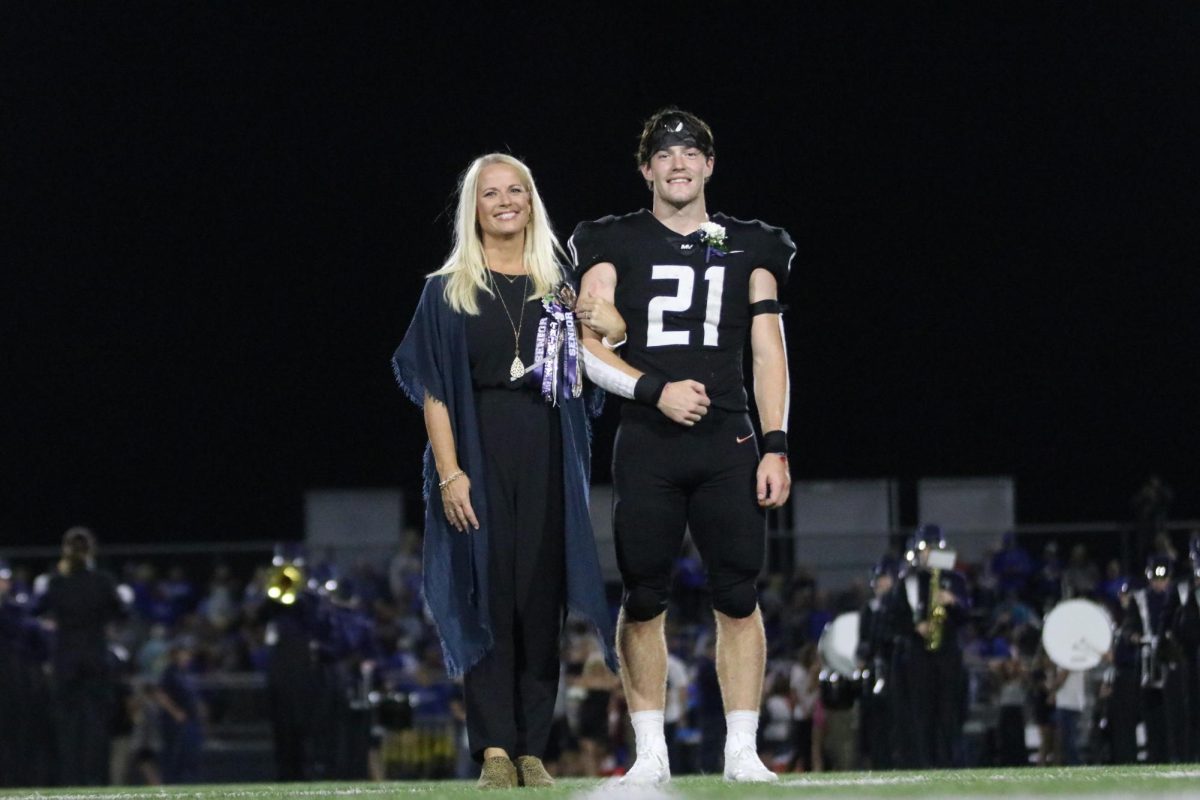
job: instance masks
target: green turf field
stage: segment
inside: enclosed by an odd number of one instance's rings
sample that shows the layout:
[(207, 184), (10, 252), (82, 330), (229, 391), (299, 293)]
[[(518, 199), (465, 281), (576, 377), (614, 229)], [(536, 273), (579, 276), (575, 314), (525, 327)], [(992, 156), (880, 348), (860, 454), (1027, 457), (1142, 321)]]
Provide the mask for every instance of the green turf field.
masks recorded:
[(48, 790), (12, 790), (0, 792), (0, 798), (88, 798), (92, 800), (140, 800), (144, 798), (194, 798), (198, 800), (237, 798), (252, 800), (343, 798), (461, 798), (535, 796), (541, 798), (571, 798), (575, 800), (621, 800), (670, 800), (674, 798), (813, 798), (974, 797), (1030, 797), (1057, 796), (1151, 798), (1200, 798), (1200, 765), (1177, 765), (1154, 767), (1085, 767), (1069, 769), (1023, 769), (874, 773), (833, 773), (785, 776), (775, 785), (730, 785), (711, 777), (679, 777), (664, 789), (638, 790), (616, 787), (599, 780), (564, 779), (553, 789), (524, 789), (483, 793), (468, 782), (417, 782), (322, 784), (258, 784), (176, 787), (160, 789), (127, 788)]

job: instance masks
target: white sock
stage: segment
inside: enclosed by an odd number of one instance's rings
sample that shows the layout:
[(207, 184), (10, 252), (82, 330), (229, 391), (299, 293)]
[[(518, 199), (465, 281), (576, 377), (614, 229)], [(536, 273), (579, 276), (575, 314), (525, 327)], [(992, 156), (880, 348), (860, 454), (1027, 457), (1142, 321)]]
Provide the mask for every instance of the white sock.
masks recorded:
[(759, 716), (759, 711), (733, 711), (726, 714), (727, 737), (724, 750), (727, 754), (735, 752), (746, 747), (756, 750), (756, 741)]
[(660, 710), (651, 710), (630, 713), (630, 718), (635, 735), (636, 753), (659, 752), (665, 754), (667, 750), (664, 728), (664, 712)]

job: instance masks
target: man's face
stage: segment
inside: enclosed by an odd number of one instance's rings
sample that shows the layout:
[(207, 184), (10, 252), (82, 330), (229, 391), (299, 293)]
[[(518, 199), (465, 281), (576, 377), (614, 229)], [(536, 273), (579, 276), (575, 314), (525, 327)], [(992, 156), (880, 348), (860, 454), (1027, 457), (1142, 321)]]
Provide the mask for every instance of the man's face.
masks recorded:
[(649, 162), (641, 167), (644, 179), (650, 184), (655, 197), (677, 208), (681, 208), (691, 203), (701, 196), (706, 181), (712, 174), (714, 160), (695, 147), (674, 145), (669, 148), (657, 151), (651, 155)]
[(874, 587), (876, 596), (881, 597), (890, 592), (893, 586), (893, 579), (890, 573), (882, 573), (876, 577)]

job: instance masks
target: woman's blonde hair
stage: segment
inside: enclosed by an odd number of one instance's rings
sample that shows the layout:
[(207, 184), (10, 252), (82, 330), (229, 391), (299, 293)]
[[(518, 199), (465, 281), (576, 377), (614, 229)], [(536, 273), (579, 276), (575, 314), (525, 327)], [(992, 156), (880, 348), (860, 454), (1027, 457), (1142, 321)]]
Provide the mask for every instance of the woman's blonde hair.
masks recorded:
[(505, 164), (515, 169), (530, 196), (530, 219), (525, 230), (523, 259), (532, 283), (531, 297), (542, 296), (555, 290), (563, 278), (560, 264), (567, 258), (555, 235), (530, 171), (523, 162), (507, 154), (492, 153), (476, 158), (463, 174), (459, 182), (453, 248), (441, 268), (428, 276), (446, 275), (444, 296), (451, 308), (458, 312), (474, 315), (479, 313), (478, 293), (493, 294), (485, 260), (482, 239), (477, 218), (477, 191), (480, 172), (491, 164)]

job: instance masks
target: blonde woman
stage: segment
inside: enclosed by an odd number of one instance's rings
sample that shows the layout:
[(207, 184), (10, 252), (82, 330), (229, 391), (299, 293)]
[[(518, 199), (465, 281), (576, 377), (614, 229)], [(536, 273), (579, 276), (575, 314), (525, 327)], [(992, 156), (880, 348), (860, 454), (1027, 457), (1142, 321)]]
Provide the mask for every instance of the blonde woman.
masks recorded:
[[(609, 667), (615, 669), (613, 632), (588, 513), (590, 446), (582, 389), (582, 365), (573, 294), (564, 281), (559, 246), (529, 170), (521, 161), (501, 153), (478, 157), (463, 174), (459, 189), (454, 245), (443, 266), (429, 276), (413, 320), (392, 362), (398, 381), (410, 398), (422, 407), (429, 440), (425, 458), (426, 528), (423, 558), (425, 597), (441, 636), (448, 672), (464, 676), (467, 730), (471, 754), (483, 764), (479, 785), (490, 789), (553, 784), (541, 762), (550, 731), (559, 677), (559, 631), (567, 608), (588, 619), (597, 630)], [(591, 306), (591, 324), (602, 336), (623, 334), (623, 322), (610, 305)]]

